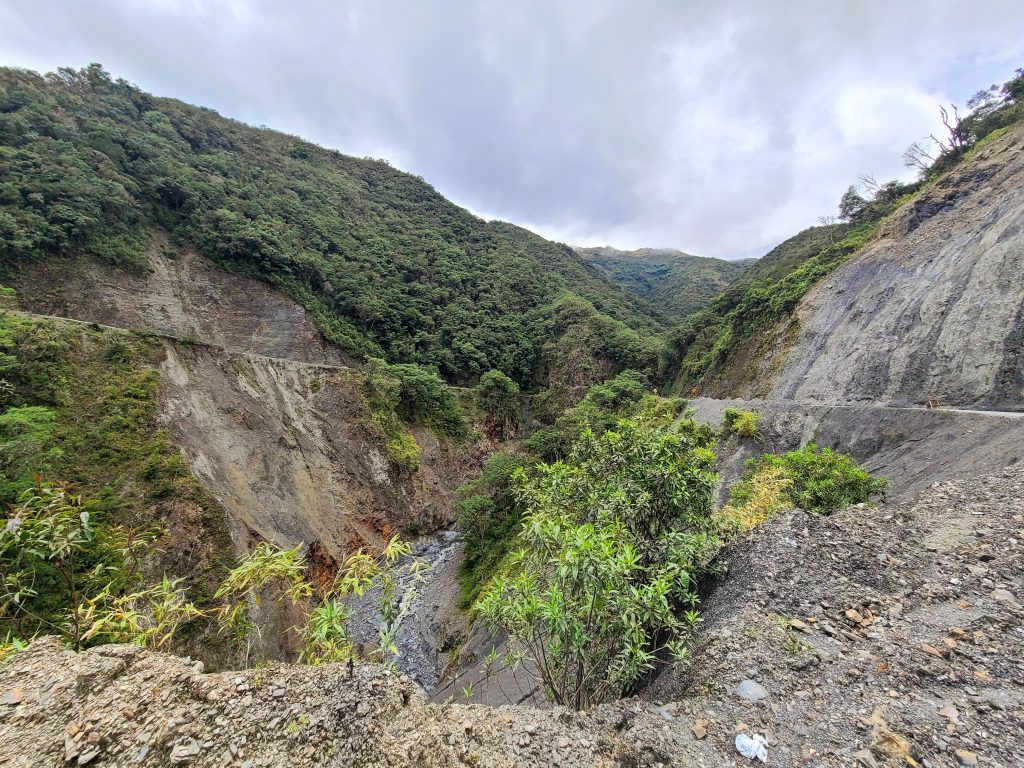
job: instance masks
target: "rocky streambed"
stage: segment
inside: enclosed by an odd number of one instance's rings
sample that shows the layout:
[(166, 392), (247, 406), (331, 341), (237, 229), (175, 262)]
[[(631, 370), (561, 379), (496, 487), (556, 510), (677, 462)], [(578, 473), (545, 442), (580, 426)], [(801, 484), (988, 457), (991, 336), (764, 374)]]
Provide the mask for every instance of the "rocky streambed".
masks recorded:
[[(434, 534), (417, 540), (413, 545), (411, 555), (398, 563), (399, 627), (395, 641), (398, 652), (396, 663), (398, 670), (412, 678), (429, 693), (435, 689), (449, 665), (451, 651), (458, 646), (466, 629), (466, 619), (458, 607), (459, 591), (458, 570), (463, 547), (454, 529), (444, 529)], [(381, 620), (380, 609), (381, 593), (378, 587), (352, 602), (353, 615), (350, 628), (357, 642), (371, 646), (377, 643)], [(428, 566), (417, 578), (406, 568), (414, 558)]]

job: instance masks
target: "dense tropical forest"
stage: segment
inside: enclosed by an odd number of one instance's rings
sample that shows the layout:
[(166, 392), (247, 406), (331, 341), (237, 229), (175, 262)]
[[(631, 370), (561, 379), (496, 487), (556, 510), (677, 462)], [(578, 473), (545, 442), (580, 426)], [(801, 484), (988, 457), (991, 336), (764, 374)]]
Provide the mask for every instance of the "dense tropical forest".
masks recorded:
[(422, 179), (393, 169), (383, 161), (353, 158), (274, 131), (253, 128), (178, 101), (153, 97), (93, 65), (81, 71), (64, 69), (46, 76), (16, 69), (0, 69), (0, 258), (3, 263), (66, 256), (100, 259), (127, 269), (143, 269), (151, 233), (162, 229), (227, 268), (255, 276), (283, 289), (315, 313), (325, 335), (355, 355), (433, 366), (450, 382), (471, 382), (490, 369), (499, 369), (523, 385), (532, 385), (539, 370), (541, 348), (566, 301), (572, 303), (573, 323), (598, 323), (617, 336), (612, 365), (634, 365), (652, 355), (643, 338), (662, 329), (655, 314), (580, 261), (571, 250), (508, 225), (485, 222), (445, 200)]
[(622, 251), (609, 247), (590, 247), (575, 249), (583, 258), (629, 292), (649, 302), (668, 324), (703, 308), (728, 285), (736, 280), (755, 260), (748, 259), (731, 261), (690, 255), (673, 249), (644, 248), (631, 251)]

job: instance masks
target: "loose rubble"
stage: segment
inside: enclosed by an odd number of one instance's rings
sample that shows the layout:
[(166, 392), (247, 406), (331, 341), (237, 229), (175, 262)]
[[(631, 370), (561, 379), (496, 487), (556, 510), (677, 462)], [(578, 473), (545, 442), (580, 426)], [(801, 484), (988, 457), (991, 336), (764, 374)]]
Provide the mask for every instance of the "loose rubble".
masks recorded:
[(705, 620), (690, 666), (668, 670), (642, 696), (583, 713), (521, 706), (496, 708), (430, 703), (412, 678), (372, 665), (281, 666), (208, 674), (198, 662), (128, 646), (105, 646), (75, 655), (50, 638), (36, 641), (0, 671), (0, 766), (118, 765), (257, 766), (579, 766), (735, 766), (752, 764), (736, 751), (737, 735), (766, 737), (771, 766), (1019, 766), (1016, 744), (1024, 738), (1024, 612), (1016, 596), (1024, 595), (1024, 469), (1012, 468), (991, 477), (937, 484), (909, 503), (843, 511), (829, 519), (792, 511), (767, 524), (724, 554), (729, 567), (704, 604)]

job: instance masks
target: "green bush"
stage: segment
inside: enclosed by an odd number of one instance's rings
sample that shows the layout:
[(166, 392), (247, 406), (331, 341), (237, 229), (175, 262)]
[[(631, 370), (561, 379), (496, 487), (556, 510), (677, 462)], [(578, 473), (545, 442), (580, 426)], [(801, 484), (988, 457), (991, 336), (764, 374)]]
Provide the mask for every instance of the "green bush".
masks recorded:
[(24, 490), (33, 486), (35, 476), (49, 473), (53, 464), (62, 454), (54, 439), (54, 431), (57, 415), (53, 409), (41, 406), (11, 407), (0, 414), (0, 502), (14, 498)]
[(664, 657), (681, 658), (686, 655), (686, 642), (697, 623), (697, 580), (717, 546), (710, 519), (715, 457), (703, 434), (686, 421), (677, 427), (624, 420), (599, 437), (587, 430), (574, 447), (568, 461), (538, 465), (530, 476), (520, 470), (515, 475), (515, 493), (525, 512), (517, 552), (513, 553), (507, 571), (498, 575), (476, 605), (489, 624), (510, 634), (511, 659), (537, 678), (552, 701), (578, 710), (628, 694)]
[(791, 481), (787, 491), (790, 502), (798, 508), (827, 515), (854, 504), (868, 502), (874, 497), (884, 497), (889, 484), (887, 479), (873, 477), (849, 456), (811, 443), (802, 448), (779, 455), (767, 454), (752, 462), (743, 479), (731, 490), (730, 503), (735, 506), (747, 504), (755, 498), (759, 475), (770, 469), (780, 470), (783, 476)]
[(753, 438), (759, 436), (759, 427), (760, 413), (756, 411), (748, 411), (730, 407), (725, 409), (723, 416), (723, 428), (725, 432), (735, 434), (741, 437)]
[(424, 424), (440, 435), (462, 439), (468, 434), (468, 428), (464, 414), (443, 380), (436, 371), (414, 364), (387, 365), (387, 373), (399, 381), (398, 398), (396, 410), (400, 417), (407, 421)]
[(479, 594), (488, 584), (508, 552), (518, 530), (522, 511), (513, 490), (513, 478), (516, 472), (529, 466), (528, 459), (506, 453), (496, 453), (487, 460), (479, 477), (463, 485), (458, 492), (459, 531), (464, 545), (464, 556), (460, 566), (460, 604), (465, 608), (471, 607)]
[(0, 624), (8, 635), (26, 638), (41, 634), (58, 634), (77, 650), (90, 639), (91, 618), (84, 613), (89, 603), (109, 594), (126, 594), (141, 586), (141, 560), (151, 551), (154, 535), (132, 533), (127, 529), (104, 521), (94, 502), (72, 494), (60, 486), (39, 481), (22, 492), (6, 519), (0, 519)]
[(638, 411), (650, 391), (650, 383), (646, 374), (633, 370), (626, 370), (612, 378), (592, 385), (579, 403), (558, 416), (554, 423), (535, 432), (526, 442), (526, 450), (547, 460), (552, 460), (566, 456), (571, 447), (585, 429), (589, 429), (599, 434), (612, 426), (620, 418)]

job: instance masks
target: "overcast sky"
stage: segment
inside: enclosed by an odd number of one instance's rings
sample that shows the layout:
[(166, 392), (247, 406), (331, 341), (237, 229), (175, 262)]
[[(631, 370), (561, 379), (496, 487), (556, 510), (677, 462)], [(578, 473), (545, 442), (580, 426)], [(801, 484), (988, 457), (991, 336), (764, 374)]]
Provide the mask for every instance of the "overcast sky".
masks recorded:
[(447, 197), (486, 218), (502, 218), (571, 244), (669, 247), (726, 258), (758, 255), (834, 209), (840, 194), (861, 172), (882, 180), (907, 175), (900, 158), (907, 144), (937, 129), (937, 103), (963, 102), (978, 89), (1006, 79), (1024, 62), (1024, 2), (1017, 0), (712, 1), (510, 0), (387, 0), (304, 2), (297, 0), (4, 0), (0, 5), (0, 63), (44, 71), (94, 62), (156, 94), (184, 99), (252, 124), (266, 125), (354, 155), (388, 158), (396, 167), (421, 175)]

